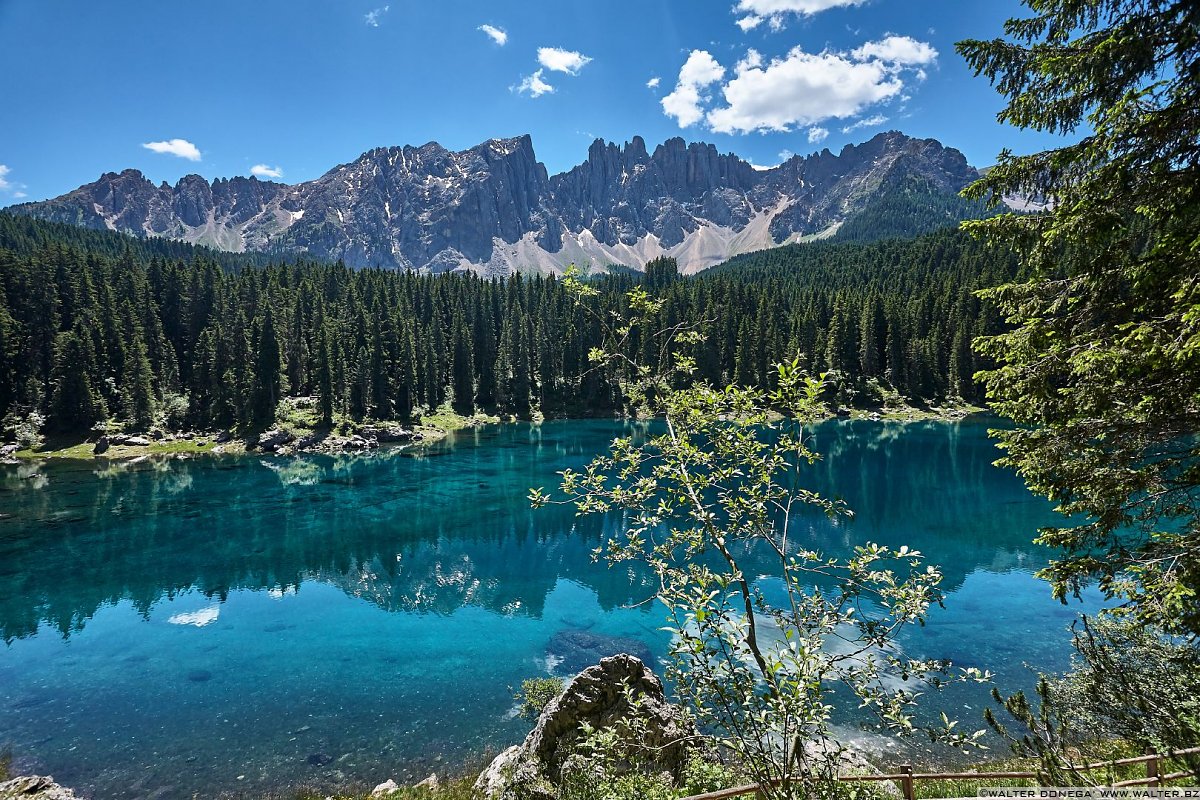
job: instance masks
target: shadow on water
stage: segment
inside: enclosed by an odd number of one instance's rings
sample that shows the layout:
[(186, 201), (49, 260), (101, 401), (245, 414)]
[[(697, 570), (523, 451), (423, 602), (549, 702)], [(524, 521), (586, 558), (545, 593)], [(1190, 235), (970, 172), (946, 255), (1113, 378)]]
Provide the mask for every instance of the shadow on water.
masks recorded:
[[(500, 426), (461, 432), (424, 453), (382, 451), (364, 455), (21, 465), (0, 473), (0, 689), (0, 746), (98, 797), (190, 797), (193, 792), (268, 790), (303, 782), (327, 787), (420, 777), (520, 739), (528, 725), (511, 717), (511, 687), (525, 677), (586, 660), (614, 645), (661, 657), (667, 645), (654, 604), (629, 609), (652, 591), (645, 573), (593, 563), (591, 551), (622, 524), (619, 516), (576, 518), (570, 508), (528, 509), (527, 489), (554, 486), (558, 470), (582, 465), (619, 434), (644, 432), (644, 424), (584, 420)], [(980, 420), (957, 424), (832, 422), (819, 427), (816, 444), (825, 457), (808, 474), (813, 489), (845, 497), (857, 517), (834, 523), (817, 516), (797, 520), (796, 537), (834, 556), (865, 540), (916, 547), (945, 570), (948, 605), (904, 642), (909, 651), (995, 668), (1027, 661), (1048, 669), (1064, 667), (1071, 610), (1055, 605), (1031, 574), (1046, 558), (1030, 541), (1034, 530), (1054, 517), (1011, 476), (991, 466), (996, 454)], [(979, 692), (950, 698), (956, 705), (978, 706)], [(1010, 669), (1009, 685), (1024, 685), (1029, 676)]]

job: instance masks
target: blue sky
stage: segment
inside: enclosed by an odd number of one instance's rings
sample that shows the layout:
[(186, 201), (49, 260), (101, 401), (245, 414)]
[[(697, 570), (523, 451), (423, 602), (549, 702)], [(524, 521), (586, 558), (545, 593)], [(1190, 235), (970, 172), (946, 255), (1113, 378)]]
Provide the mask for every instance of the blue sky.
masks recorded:
[(974, 165), (989, 165), (1003, 146), (1023, 153), (1053, 145), (1054, 139), (994, 122), (1002, 101), (986, 81), (973, 77), (952, 47), (960, 38), (999, 36), (1003, 20), (1024, 10), (1013, 0), (564, 0), (204, 0), (0, 0), (0, 205), (55, 196), (108, 172), (137, 167), (153, 180), (173, 182), (192, 171), (210, 178), (257, 173), (293, 183), (311, 179), (373, 147), (437, 142), (456, 150), (491, 138), (531, 133), (538, 156), (553, 174), (582, 161), (593, 137), (622, 142), (641, 134), (650, 147), (672, 136), (710, 142), (762, 166), (827, 147), (834, 150), (892, 128), (960, 148)]

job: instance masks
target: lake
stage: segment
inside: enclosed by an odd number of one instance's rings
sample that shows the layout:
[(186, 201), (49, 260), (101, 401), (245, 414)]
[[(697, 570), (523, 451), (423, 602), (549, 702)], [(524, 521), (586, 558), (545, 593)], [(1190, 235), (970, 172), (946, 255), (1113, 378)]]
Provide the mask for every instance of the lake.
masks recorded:
[[(554, 486), (556, 471), (582, 465), (617, 435), (645, 430), (638, 422), (583, 420), (495, 426), (459, 433), (421, 453), (382, 450), (365, 456), (274, 458), (238, 457), (116, 463), (57, 463), (3, 468), (0, 484), (0, 747), (10, 748), (21, 771), (35, 770), (97, 798), (180, 798), (283, 789), (302, 784), (326, 788), (419, 780), (432, 772), (451, 773), (523, 738), (531, 723), (513, 716), (513, 689), (527, 676), (578, 670), (597, 649), (617, 644), (655, 658), (667, 649), (660, 608), (642, 602), (651, 592), (647, 575), (592, 562), (591, 552), (620, 518), (575, 518), (568, 508), (528, 509), (527, 490)], [(1032, 685), (1032, 669), (1061, 670), (1069, 664), (1069, 624), (1081, 610), (1095, 611), (1097, 597), (1063, 607), (1033, 575), (1049, 554), (1031, 543), (1036, 527), (1055, 521), (1047, 503), (1030, 495), (1016, 477), (991, 465), (997, 454), (983, 418), (956, 423), (828, 422), (816, 434), (824, 460), (808, 471), (810, 487), (843, 497), (857, 514), (852, 521), (805, 520), (805, 543), (835, 556), (866, 540), (917, 547), (945, 571), (946, 607), (902, 636), (907, 653), (993, 669), (1004, 692)], [(988, 690), (975, 685), (952, 690), (938, 700), (969, 729), (979, 728)], [(838, 719), (848, 737), (879, 745), (848, 712)]]

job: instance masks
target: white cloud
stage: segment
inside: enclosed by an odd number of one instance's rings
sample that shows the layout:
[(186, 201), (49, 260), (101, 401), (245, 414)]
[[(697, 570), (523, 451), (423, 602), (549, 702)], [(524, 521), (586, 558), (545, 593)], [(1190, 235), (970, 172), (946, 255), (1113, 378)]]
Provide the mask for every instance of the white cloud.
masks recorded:
[(781, 163), (789, 160), (795, 156), (790, 150), (784, 149), (777, 155)]
[(676, 119), (680, 127), (687, 127), (701, 121), (705, 114), (703, 105), (709, 99), (700, 91), (724, 78), (725, 70), (707, 51), (693, 50), (680, 71), (678, 81), (673, 91), (662, 99), (661, 104), (667, 115)]
[(12, 170), (6, 165), (0, 163), (0, 192), (4, 192), (10, 194), (14, 199), (20, 199), (27, 196), (23, 189), (26, 188), (24, 184), (17, 183), (7, 179)]
[(535, 98), (555, 91), (554, 87), (543, 80), (543, 76), (544, 70), (540, 69), (530, 75), (524, 77), (519, 84), (510, 88), (518, 93), (526, 93)]
[(508, 35), (506, 31), (500, 28), (487, 24), (483, 24), (476, 29), (483, 32), (491, 38), (496, 45), (503, 46), (507, 43)]
[(220, 614), (219, 606), (214, 604), (208, 607), (192, 612), (184, 612), (173, 615), (168, 619), (169, 624), (182, 625), (188, 625), (198, 627), (204, 627), (217, 621)]
[(726, 105), (709, 111), (707, 115), (708, 124), (714, 131), (724, 133), (763, 130), (786, 131), (797, 125), (809, 125), (830, 118), (845, 118), (855, 115), (865, 108), (898, 95), (903, 87), (902, 81), (878, 61), (857, 62), (835, 53), (809, 54), (796, 47), (784, 57), (774, 60), (764, 67), (753, 67), (742, 70), (722, 88)]
[(552, 71), (558, 71), (573, 75), (577, 74), (584, 66), (593, 60), (589, 57), (585, 56), (578, 52), (552, 47), (542, 47), (537, 50), (538, 61), (543, 67)]
[(379, 27), (380, 22), (380, 18), (390, 10), (390, 5), (385, 5), (385, 6), (374, 9), (363, 16), (364, 17), (366, 24), (371, 27)]
[(843, 133), (849, 133), (858, 129), (870, 127), (876, 127), (887, 122), (888, 118), (883, 115), (873, 115), (873, 116), (861, 119), (841, 129)]
[(789, 16), (810, 16), (832, 8), (860, 5), (867, 0), (739, 0), (732, 10), (739, 16), (736, 23), (743, 31), (748, 31), (766, 22), (776, 31), (781, 29)]
[(763, 60), (761, 54), (756, 50), (752, 48), (747, 51), (747, 55), (737, 62), (734, 69), (735, 73), (739, 74), (748, 70), (761, 67)]
[(659, 77), (656, 76), (649, 79), (646, 83), (646, 87), (650, 89), (655, 89), (659, 87), (661, 81)]
[(919, 41), (907, 36), (900, 36), (888, 34), (883, 40), (868, 42), (852, 51), (850, 55), (859, 60), (878, 59), (882, 61), (908, 66), (929, 64), (935, 61), (938, 55), (937, 50), (927, 43)]
[(664, 112), (684, 127), (703, 122), (716, 133), (746, 133), (756, 131), (790, 131), (797, 127), (808, 127), (811, 144), (823, 140), (829, 133), (820, 123), (858, 117), (874, 107), (906, 97), (906, 85), (925, 78), (924, 70), (917, 66), (935, 63), (938, 52), (928, 44), (906, 37), (889, 35), (848, 52), (829, 51), (813, 54), (796, 47), (783, 56), (768, 61), (752, 48), (733, 66), (733, 76), (726, 81), (726, 70), (707, 51), (693, 51), (681, 69), (677, 87), (662, 100)]
[(193, 161), (201, 161), (201, 153), (193, 143), (184, 139), (177, 138), (168, 140), (144, 143), (143, 147), (159, 154), (170, 154)]
[(283, 170), (280, 166), (271, 167), (265, 164), (256, 164), (250, 168), (251, 174), (257, 177), (266, 178), (281, 178), (283, 175)]

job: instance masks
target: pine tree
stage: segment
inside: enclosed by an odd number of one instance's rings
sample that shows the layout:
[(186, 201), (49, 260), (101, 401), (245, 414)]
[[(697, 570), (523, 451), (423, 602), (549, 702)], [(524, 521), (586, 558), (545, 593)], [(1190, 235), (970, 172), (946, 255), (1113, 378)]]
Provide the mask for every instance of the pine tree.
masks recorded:
[(329, 340), (330, 336), (328, 328), (323, 324), (319, 331), (317, 357), (315, 371), (321, 424), (327, 426), (332, 424), (334, 411), (333, 376), (331, 361)]
[(1072, 144), (1025, 156), (1002, 153), (997, 164), (968, 193), (997, 203), (1010, 193), (1053, 201), (1044, 214), (1019, 218), (1009, 213), (970, 226), (972, 230), (1018, 252), (1031, 279), (989, 292), (1015, 328), (985, 341), (981, 351), (999, 365), (983, 375), (988, 394), (998, 410), (1021, 425), (1002, 434), (1006, 464), (1015, 468), (1035, 492), (1051, 498), (1070, 521), (1042, 532), (1038, 541), (1055, 548), (1056, 559), (1043, 573), (1062, 597), (1095, 579), (1109, 596), (1129, 603), (1139, 621), (1200, 637), (1200, 437), (1200, 219), (1200, 36), (1200, 3), (1169, 0), (1041, 0), (1028, 3), (1033, 16), (1006, 23), (1007, 39), (961, 41), (956, 47), (973, 69), (995, 83), (1007, 102), (997, 118), (1023, 128), (1078, 135)]
[(122, 413), (127, 422), (137, 430), (146, 430), (153, 424), (157, 405), (153, 382), (153, 370), (139, 331), (135, 329), (132, 333), (126, 349), (124, 368), (121, 378), (121, 405)]
[(53, 387), (50, 408), (50, 421), (53, 428), (69, 432), (85, 431), (108, 416), (105, 403), (93, 384), (92, 376), (95, 368), (94, 359), (89, 337), (85, 329), (87, 322), (85, 318), (80, 318), (73, 329), (59, 335), (55, 347), (54, 367), (52, 375)]
[(454, 331), (453, 370), (453, 403), (455, 411), (463, 415), (472, 415), (475, 411), (474, 363), (470, 333), (461, 312), (457, 312), (452, 326)]
[(281, 355), (271, 307), (267, 304), (257, 335), (257, 354), (254, 367), (252, 395), (250, 399), (250, 421), (252, 425), (259, 426), (271, 425), (274, 421), (281, 392)]

